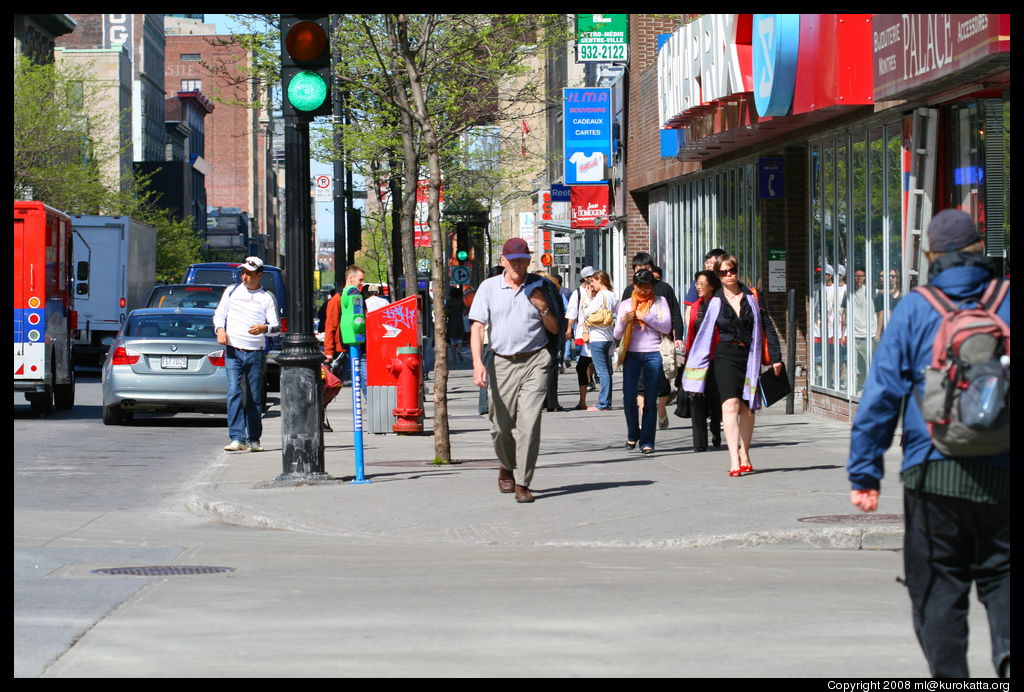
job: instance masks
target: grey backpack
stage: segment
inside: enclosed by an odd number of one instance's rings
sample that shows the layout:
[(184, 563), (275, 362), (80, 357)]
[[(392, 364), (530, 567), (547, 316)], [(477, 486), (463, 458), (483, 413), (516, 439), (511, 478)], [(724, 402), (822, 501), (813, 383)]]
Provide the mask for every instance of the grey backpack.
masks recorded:
[(987, 285), (980, 299), (972, 298), (956, 303), (935, 286), (927, 285), (915, 288), (943, 317), (933, 344), (931, 364), (924, 369), (925, 379), (923, 394), (918, 393), (918, 401), (923, 418), (928, 424), (933, 444), (944, 455), (950, 458), (988, 456), (1010, 451), (1009, 357), (1010, 347), (1010, 327), (995, 313), (1009, 289), (1009, 281), (994, 279)]

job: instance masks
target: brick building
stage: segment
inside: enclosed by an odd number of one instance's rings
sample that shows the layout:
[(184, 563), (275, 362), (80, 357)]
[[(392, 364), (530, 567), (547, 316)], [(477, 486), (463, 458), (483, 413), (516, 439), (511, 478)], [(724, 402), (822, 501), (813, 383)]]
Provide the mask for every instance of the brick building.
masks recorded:
[[(266, 236), (265, 246), (273, 257), (277, 257), (278, 248), (276, 179), (268, 145), (270, 120), (266, 111), (233, 104), (232, 100), (247, 103), (257, 100), (253, 80), (244, 77), (243, 69), (249, 58), (245, 50), (231, 35), (167, 34), (166, 41), (165, 81), (168, 97), (183, 92), (198, 90), (214, 102), (215, 108), (205, 119), (205, 159), (211, 168), (206, 180), (208, 206), (238, 208), (249, 214), (255, 234)], [(280, 261), (267, 257), (269, 263)]]

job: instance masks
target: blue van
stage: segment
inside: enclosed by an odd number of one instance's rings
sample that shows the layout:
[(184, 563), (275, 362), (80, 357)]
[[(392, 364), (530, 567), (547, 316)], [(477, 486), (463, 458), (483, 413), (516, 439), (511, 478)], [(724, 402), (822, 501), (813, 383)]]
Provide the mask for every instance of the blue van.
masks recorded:
[[(216, 262), (190, 264), (187, 269), (182, 284), (209, 284), (232, 285), (241, 282), (240, 263)], [(264, 264), (261, 285), (264, 289), (274, 294), (278, 309), (278, 316), (282, 332), (287, 331), (286, 307), (287, 303), (286, 287), (282, 270), (278, 267)], [(280, 382), (280, 369), (276, 361), (281, 349), (281, 334), (268, 336), (267, 371), (267, 388), (278, 391)]]

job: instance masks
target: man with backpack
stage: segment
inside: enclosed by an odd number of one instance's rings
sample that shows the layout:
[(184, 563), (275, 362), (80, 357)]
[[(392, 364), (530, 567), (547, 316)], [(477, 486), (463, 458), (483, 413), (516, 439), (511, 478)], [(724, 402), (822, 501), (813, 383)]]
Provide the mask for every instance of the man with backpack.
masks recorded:
[[(1010, 606), (1009, 409), (1008, 386), (1010, 301), (1007, 285), (984, 254), (984, 242), (970, 217), (959, 210), (943, 210), (928, 225), (928, 284), (909, 293), (893, 312), (870, 367), (867, 383), (852, 427), (848, 474), (852, 485), (851, 502), (866, 513), (877, 509), (884, 453), (890, 445), (902, 410), (902, 431), (905, 528), (904, 566), (916, 633), (934, 677), (967, 677), (968, 607), (972, 581), (977, 584), (978, 597), (986, 607), (991, 633), (993, 662), (998, 676), (1010, 676)], [(981, 323), (988, 331), (978, 338), (968, 332)], [(1002, 369), (998, 377), (991, 377), (994, 362)], [(981, 394), (999, 396), (975, 398), (979, 386)], [(969, 310), (974, 320), (960, 319)]]

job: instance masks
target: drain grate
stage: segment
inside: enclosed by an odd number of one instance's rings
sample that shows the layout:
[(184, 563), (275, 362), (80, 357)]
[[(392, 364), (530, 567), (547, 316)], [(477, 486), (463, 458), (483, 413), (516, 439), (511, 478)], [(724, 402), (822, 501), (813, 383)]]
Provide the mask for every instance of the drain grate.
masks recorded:
[(798, 521), (810, 523), (902, 523), (904, 520), (904, 514), (884, 514), (863, 513), (859, 514), (848, 514), (826, 515), (798, 518)]
[(131, 567), (104, 568), (91, 571), (95, 574), (122, 576), (154, 576), (211, 574), (235, 571), (235, 568), (214, 566), (135, 566)]

